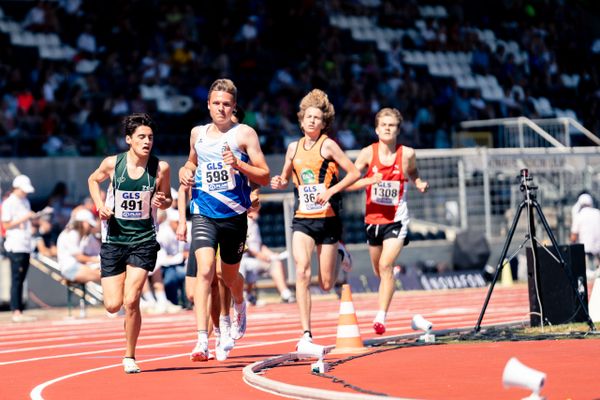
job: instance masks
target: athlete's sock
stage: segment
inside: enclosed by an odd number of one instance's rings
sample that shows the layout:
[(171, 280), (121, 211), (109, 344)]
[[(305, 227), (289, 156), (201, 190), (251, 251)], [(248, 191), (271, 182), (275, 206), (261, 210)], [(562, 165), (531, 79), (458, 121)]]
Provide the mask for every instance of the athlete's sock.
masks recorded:
[(231, 325), (230, 316), (228, 315), (221, 315), (219, 318), (219, 325), (221, 329), (226, 330), (224, 329), (229, 329)]
[(198, 342), (208, 342), (208, 334), (207, 330), (198, 330), (197, 332), (197, 336)]
[(239, 313), (240, 312), (244, 311), (245, 302), (243, 300), (241, 304), (240, 302), (239, 304), (234, 302), (234, 307), (235, 311)]
[(374, 322), (385, 323), (386, 317), (386, 311), (382, 310), (379, 310), (376, 315)]

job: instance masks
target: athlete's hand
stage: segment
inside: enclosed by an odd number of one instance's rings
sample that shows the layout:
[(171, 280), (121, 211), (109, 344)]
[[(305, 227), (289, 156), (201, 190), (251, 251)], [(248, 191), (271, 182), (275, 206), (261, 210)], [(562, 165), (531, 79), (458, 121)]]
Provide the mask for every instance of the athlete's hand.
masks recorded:
[(316, 204), (324, 205), (328, 203), (329, 199), (333, 196), (333, 192), (330, 187), (330, 189), (325, 190), (325, 192), (318, 194), (315, 200)]
[(249, 211), (257, 211), (260, 209), (261, 205), (259, 195), (259, 189), (257, 188), (253, 190), (252, 190), (250, 194), (251, 205)]
[(179, 170), (179, 180), (181, 185), (184, 186), (189, 187), (193, 186), (194, 182), (194, 172), (190, 170), (191, 169), (185, 167), (181, 167)]
[(164, 192), (157, 191), (152, 198), (151, 205), (157, 208), (165, 208), (165, 207), (168, 203)]
[(103, 220), (107, 220), (111, 218), (114, 214), (114, 212), (110, 209), (104, 205), (98, 209), (98, 213), (100, 218)]
[(180, 221), (177, 226), (176, 233), (177, 240), (187, 242), (187, 223), (183, 223)]
[(382, 180), (382, 174), (378, 172), (379, 173), (375, 173), (370, 179), (371, 179), (371, 184), (377, 184), (381, 182)]
[(429, 185), (427, 181), (424, 181), (419, 178), (418, 177), (415, 181), (415, 185), (418, 190), (422, 193), (426, 192), (429, 189)]
[(286, 188), (288, 184), (288, 180), (279, 175), (277, 175), (272, 177), (270, 185), (272, 189), (276, 189), (281, 190)]
[(223, 148), (222, 154), (223, 160), (224, 162), (233, 168), (237, 168), (238, 166), (238, 160), (233, 153), (227, 143)]

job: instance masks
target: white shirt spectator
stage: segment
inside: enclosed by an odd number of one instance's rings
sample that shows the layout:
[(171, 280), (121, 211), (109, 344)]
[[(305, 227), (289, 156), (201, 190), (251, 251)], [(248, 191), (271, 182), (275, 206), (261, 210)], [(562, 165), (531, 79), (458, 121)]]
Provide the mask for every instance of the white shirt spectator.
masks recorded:
[(165, 221), (160, 224), (157, 236), (157, 241), (161, 247), (157, 255), (157, 267), (177, 265), (183, 264), (184, 260), (184, 244), (177, 239), (175, 230), (173, 229), (172, 222), (178, 223), (178, 211), (172, 208), (167, 210), (167, 217)]
[(67, 228), (60, 233), (57, 240), (57, 259), (61, 272), (62, 272), (79, 264), (79, 262), (76, 258), (76, 255), (83, 254), (82, 243), (78, 230)]
[(596, 209), (584, 202), (581, 208), (574, 218), (571, 230), (571, 233), (577, 235), (577, 241), (583, 244), (586, 253), (597, 255), (600, 255), (600, 210)]
[[(4, 244), (5, 250), (14, 253), (30, 253), (32, 248), (32, 227), (29, 218), (18, 226), (11, 229), (7, 229)], [(13, 193), (2, 203), (2, 222), (5, 223), (22, 218), (29, 214), (31, 211), (30, 201), (26, 198), (21, 198)]]

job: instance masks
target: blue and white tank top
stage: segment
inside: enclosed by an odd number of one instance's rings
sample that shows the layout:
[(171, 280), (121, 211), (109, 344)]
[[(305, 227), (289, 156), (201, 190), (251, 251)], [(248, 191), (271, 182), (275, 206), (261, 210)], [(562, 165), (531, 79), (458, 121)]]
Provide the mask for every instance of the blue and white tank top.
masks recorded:
[(211, 124), (199, 126), (200, 132), (194, 147), (197, 154), (197, 168), (194, 177), (195, 181), (192, 191), (192, 199), (190, 203), (190, 214), (199, 214), (211, 218), (227, 218), (243, 214), (251, 206), (250, 195), (251, 190), (247, 176), (243, 174), (224, 163), (222, 153), (227, 144), (237, 158), (245, 162), (249, 161), (248, 155), (240, 150), (236, 137), (240, 125), (237, 124), (219, 138), (208, 138), (207, 131)]

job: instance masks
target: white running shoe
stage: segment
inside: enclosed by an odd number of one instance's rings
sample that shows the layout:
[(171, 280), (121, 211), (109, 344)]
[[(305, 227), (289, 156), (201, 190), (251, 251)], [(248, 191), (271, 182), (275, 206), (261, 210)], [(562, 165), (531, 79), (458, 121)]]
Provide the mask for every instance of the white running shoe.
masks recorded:
[(206, 342), (198, 342), (190, 355), (190, 360), (193, 362), (200, 362), (207, 361), (209, 358), (208, 343)]
[(244, 336), (246, 329), (246, 301), (242, 302), (241, 310), (239, 313), (236, 309), (236, 305), (234, 305), (233, 310), (233, 319), (231, 327), (231, 337), (235, 340), (239, 340)]
[(232, 350), (235, 343), (229, 336), (228, 339), (231, 344), (232, 345), (226, 345), (221, 339), (223, 338), (218, 337), (216, 338), (215, 349), (215, 353), (217, 361), (225, 361), (228, 357), (231, 350)]
[(308, 332), (304, 333), (296, 345), (296, 351), (298, 351), (298, 348), (301, 342), (304, 342), (313, 343), (313, 340), (311, 336), (310, 336)]
[(219, 344), (220, 342), (220, 347), (227, 351), (228, 352), (234, 348), (235, 344), (235, 342), (228, 331), (224, 331), (226, 332), (222, 332), (220, 337), (218, 339)]
[(129, 374), (139, 373), (142, 371), (136, 363), (134, 358), (128, 357), (124, 357), (122, 362), (124, 369), (124, 373)]

